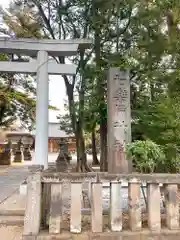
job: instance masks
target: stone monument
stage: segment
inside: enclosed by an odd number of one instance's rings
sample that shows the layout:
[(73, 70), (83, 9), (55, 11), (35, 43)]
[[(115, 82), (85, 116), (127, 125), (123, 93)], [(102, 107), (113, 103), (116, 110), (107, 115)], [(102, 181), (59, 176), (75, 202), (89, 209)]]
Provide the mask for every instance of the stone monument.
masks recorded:
[(32, 135), (26, 135), (22, 137), (23, 149), (24, 161), (31, 161), (32, 159), (32, 157), (30, 149), (33, 143), (33, 139)]
[(131, 142), (131, 122), (130, 99), (130, 89), (129, 70), (122, 71), (118, 68), (110, 68), (109, 72), (108, 81), (108, 173), (126, 173), (131, 171), (131, 163), (126, 159), (125, 148), (126, 143)]

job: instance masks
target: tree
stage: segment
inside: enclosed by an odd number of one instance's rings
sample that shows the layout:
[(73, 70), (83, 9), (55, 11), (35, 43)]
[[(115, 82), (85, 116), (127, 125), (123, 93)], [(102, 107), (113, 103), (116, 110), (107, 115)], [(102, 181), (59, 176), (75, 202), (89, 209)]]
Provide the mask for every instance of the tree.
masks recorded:
[[(0, 125), (8, 127), (10, 125), (15, 121), (19, 119), (24, 128), (28, 128), (30, 131), (33, 128), (35, 119), (35, 110), (36, 102), (35, 95), (36, 93), (35, 80), (34, 76), (23, 74), (1, 74), (0, 83), (1, 94), (1, 98), (0, 119)], [(7, 11), (3, 12), (4, 16), (4, 20), (7, 26), (8, 26), (8, 30), (6, 29), (5, 33), (12, 35), (19, 38), (23, 37), (28, 38), (34, 37), (41, 38), (45, 35), (41, 33), (41, 25), (39, 20), (37, 16), (38, 22), (34, 21), (32, 17), (33, 13), (30, 8), (25, 8), (20, 10), (19, 8), (14, 8), (15, 4), (11, 4), (9, 14)], [(15, 60), (19, 61), (30, 60), (27, 57), (14, 55), (8, 56), (2, 53), (0, 60), (8, 61), (9, 60), (15, 61)], [(52, 109), (57, 110), (52, 106), (48, 106)]]
[[(179, 141), (178, 137), (179, 127), (178, 123), (179, 113), (179, 79), (179, 41), (178, 34), (179, 34), (177, 17), (178, 15), (179, 4), (177, 3), (172, 5), (169, 1), (162, 2), (162, 1), (155, 2), (150, 4), (150, 6), (146, 3), (139, 13), (139, 17), (135, 23), (136, 35), (134, 35), (134, 41), (137, 43), (129, 50), (129, 63), (131, 67), (132, 81), (132, 95), (133, 139), (136, 140), (150, 139), (163, 147), (166, 157), (165, 165), (161, 166), (161, 170), (167, 172), (176, 172), (179, 160)], [(136, 24), (141, 20), (141, 25)]]
[[(35, 101), (34, 97), (29, 95), (29, 91), (33, 94), (35, 89), (31, 80), (28, 76), (19, 76), (12, 74), (7, 73), (9, 74), (1, 74), (0, 77), (0, 124), (1, 128), (4, 127), (8, 127), (18, 119), (21, 120), (21, 123), (25, 128), (32, 129), (32, 123), (34, 122), (35, 110)], [(7, 59), (7, 56), (1, 54), (1, 60)]]

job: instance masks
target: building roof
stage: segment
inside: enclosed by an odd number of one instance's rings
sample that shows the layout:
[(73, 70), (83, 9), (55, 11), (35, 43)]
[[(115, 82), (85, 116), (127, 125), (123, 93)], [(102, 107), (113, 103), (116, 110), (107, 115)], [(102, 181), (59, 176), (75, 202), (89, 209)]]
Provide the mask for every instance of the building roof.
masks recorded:
[(28, 130), (21, 127), (20, 126), (16, 121), (15, 123), (8, 128), (0, 128), (0, 143), (4, 143), (9, 137), (16, 136), (22, 137), (22, 136), (26, 137), (30, 137), (32, 136), (30, 132)]

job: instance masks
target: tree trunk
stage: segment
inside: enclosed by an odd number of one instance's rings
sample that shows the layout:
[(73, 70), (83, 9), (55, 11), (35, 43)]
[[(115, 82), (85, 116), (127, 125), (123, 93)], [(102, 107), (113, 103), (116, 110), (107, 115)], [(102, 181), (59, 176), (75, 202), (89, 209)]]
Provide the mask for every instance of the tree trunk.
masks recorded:
[(2, 125), (4, 117), (5, 117), (6, 108), (6, 104), (4, 103), (2, 103), (0, 107), (0, 124)]
[(79, 133), (78, 135), (79, 131), (77, 128), (76, 132), (75, 137), (76, 135), (76, 147), (77, 157), (76, 172), (81, 172), (81, 168), (80, 153), (80, 148), (79, 137)]
[(83, 132), (84, 118), (84, 104), (85, 98), (84, 100), (85, 94), (86, 83), (86, 79), (84, 76), (85, 61), (84, 60), (84, 51), (81, 51), (80, 54), (80, 63), (81, 83), (79, 91), (79, 105), (78, 120), (76, 123), (77, 134), (79, 143), (79, 158), (77, 164), (77, 169), (81, 169), (82, 172), (88, 171), (92, 171), (88, 165), (87, 162), (87, 158), (85, 148), (85, 144)]
[(99, 162), (97, 156), (96, 146), (96, 142), (95, 129), (93, 129), (91, 134), (92, 148), (92, 156), (93, 158), (92, 165), (99, 165)]
[(83, 134), (83, 130), (81, 125), (80, 122), (77, 122), (77, 132), (76, 136), (77, 146), (78, 147), (77, 152), (78, 154), (77, 159), (78, 157), (77, 162), (76, 170), (79, 172), (89, 172), (93, 170), (88, 166), (87, 162), (87, 158), (85, 150), (85, 143)]
[(107, 126), (106, 122), (102, 122), (101, 124), (100, 122), (100, 171), (103, 172), (107, 172), (108, 170), (107, 153)]
[[(84, 168), (87, 169), (87, 165), (85, 151), (85, 146), (83, 132), (82, 127), (83, 129), (83, 124), (84, 118), (83, 114), (84, 108), (84, 101), (85, 83), (85, 79), (83, 76), (85, 66), (86, 62), (84, 58), (85, 49), (80, 52), (80, 60), (78, 72), (79, 70), (82, 76), (82, 81), (79, 94), (79, 109), (78, 118), (76, 114), (76, 113), (74, 97), (74, 89), (76, 76), (73, 77), (73, 79), (72, 83), (71, 83), (66, 75), (63, 75), (64, 80), (68, 97), (68, 99), (69, 111), (71, 120), (72, 128), (74, 132), (76, 138), (77, 156), (77, 170), (81, 168), (82, 169), (84, 164)], [(52, 27), (49, 20), (48, 19), (41, 4), (37, 3), (37, 1), (33, 1), (37, 7), (46, 27), (50, 34), (51, 38), (55, 39), (56, 37)], [(86, 38), (88, 31), (89, 20), (88, 22), (87, 20), (84, 29), (83, 38)], [(65, 58), (66, 57), (63, 56), (59, 57), (59, 62), (62, 64), (66, 63), (65, 62)], [(60, 26), (59, 29), (59, 36), (63, 35), (64, 30)], [(59, 7), (62, 7), (62, 1), (59, 1)], [(74, 35), (76, 31), (76, 28), (74, 28)], [(60, 17), (60, 25), (62, 19)], [(52, 9), (48, 8), (49, 12)]]
[(107, 167), (107, 130), (105, 118), (105, 112), (101, 110), (104, 109), (105, 103), (105, 95), (104, 82), (104, 78), (102, 72), (103, 71), (101, 57), (101, 46), (102, 48), (101, 41), (101, 26), (102, 22), (100, 21), (101, 17), (99, 11), (99, 7), (98, 3), (94, 1), (94, 6), (93, 4), (94, 12), (94, 21), (97, 22), (99, 21), (99, 24), (95, 24), (94, 27), (95, 50), (95, 56), (96, 68), (98, 75), (97, 80), (97, 91), (99, 99), (99, 104), (100, 126), (100, 170), (102, 171), (106, 171)]
[(83, 172), (90, 171), (89, 167), (88, 169), (87, 160), (87, 156), (85, 150), (85, 143), (83, 133), (82, 126), (80, 126), (80, 132), (79, 137), (80, 147), (79, 145), (80, 149), (80, 155), (81, 167), (81, 171)]

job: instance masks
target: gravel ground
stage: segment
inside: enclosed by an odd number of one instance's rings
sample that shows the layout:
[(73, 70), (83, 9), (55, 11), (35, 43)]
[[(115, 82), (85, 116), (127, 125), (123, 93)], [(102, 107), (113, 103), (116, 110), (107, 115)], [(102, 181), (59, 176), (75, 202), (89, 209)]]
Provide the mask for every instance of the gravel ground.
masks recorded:
[(0, 226), (0, 238), (3, 240), (20, 240), (22, 237), (22, 227), (12, 226)]
[[(24, 210), (25, 208), (25, 201), (26, 197), (25, 196), (21, 196), (17, 193), (7, 199), (7, 200), (0, 204), (0, 211), (7, 210)], [(5, 240), (21, 240), (23, 230), (23, 226), (14, 226), (0, 225), (0, 239)]]
[[(25, 208), (25, 201), (26, 197), (21, 195), (17, 192), (15, 194), (9, 193), (11, 196), (4, 201), (1, 202), (0, 207), (0, 211), (13, 210), (24, 210)], [(23, 227), (21, 226), (9, 226), (0, 224), (0, 239), (5, 240), (21, 240), (22, 238)], [(11, 189), (12, 187), (12, 180), (13, 182), (14, 184), (14, 179), (13, 177), (11, 182), (11, 180), (10, 178), (15, 176), (16, 178), (16, 171), (11, 171), (11, 173), (9, 175), (8, 173), (12, 167), (8, 166), (0, 166), (1, 186), (1, 195), (3, 195), (5, 199), (6, 197), (6, 193), (8, 193), (9, 186)], [(18, 190), (18, 183), (16, 187), (15, 185), (15, 189), (17, 188)], [(8, 185), (7, 183), (8, 180)]]

